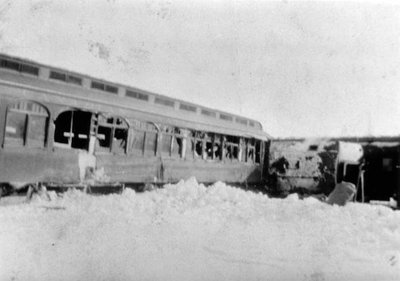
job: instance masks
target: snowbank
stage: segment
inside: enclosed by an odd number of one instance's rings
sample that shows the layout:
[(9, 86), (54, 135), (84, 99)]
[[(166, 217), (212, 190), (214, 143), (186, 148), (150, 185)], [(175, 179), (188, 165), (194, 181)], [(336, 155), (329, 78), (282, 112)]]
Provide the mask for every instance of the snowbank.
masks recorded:
[(37, 198), (30, 204), (0, 206), (0, 280), (260, 280), (400, 280), (400, 213), (384, 207), (356, 204), (350, 204), (344, 207), (331, 206), (312, 199), (299, 200), (296, 195), (283, 199), (271, 199), (266, 196), (234, 188), (219, 182), (207, 188), (191, 179), (150, 192), (142, 193), (126, 190), (122, 195), (92, 196), (75, 191), (63, 194), (62, 198), (54, 198), (50, 203)]

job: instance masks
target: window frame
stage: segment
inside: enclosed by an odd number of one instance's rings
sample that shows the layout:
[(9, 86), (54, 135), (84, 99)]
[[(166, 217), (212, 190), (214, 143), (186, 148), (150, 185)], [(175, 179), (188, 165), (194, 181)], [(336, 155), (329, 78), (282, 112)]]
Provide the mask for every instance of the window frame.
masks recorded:
[[(46, 106), (42, 104), (35, 101), (29, 100), (20, 100), (15, 102), (14, 102), (7, 105), (5, 122), (5, 126), (3, 140), (3, 147), (18, 147), (41, 148), (48, 148), (48, 132), (49, 128), (50, 112)], [(24, 121), (23, 122), (22, 137), (18, 138), (7, 136), (9, 128), (10, 116), (13, 115), (23, 117)], [(39, 140), (34, 138), (30, 137), (32, 132), (33, 124), (34, 117), (44, 118), (43, 129), (43, 138)], [(37, 111), (28, 108), (34, 108), (36, 105)], [(22, 109), (20, 107), (26, 107)]]
[[(110, 153), (122, 155), (123, 154), (127, 154), (128, 150), (128, 146), (130, 129), (129, 123), (122, 117), (99, 113), (96, 117), (97, 117), (97, 124), (95, 130), (96, 145), (94, 149), (96, 153)], [(109, 135), (109, 146), (100, 146), (99, 131), (100, 127), (110, 129), (111, 131)], [(125, 144), (122, 150), (117, 150), (115, 144), (116, 140), (115, 136), (118, 129), (126, 131), (125, 139), (123, 140)], [(121, 124), (117, 124), (118, 120), (122, 120)], [(112, 123), (106, 122), (110, 119), (112, 119)], [(107, 135), (104, 136), (107, 137)]]

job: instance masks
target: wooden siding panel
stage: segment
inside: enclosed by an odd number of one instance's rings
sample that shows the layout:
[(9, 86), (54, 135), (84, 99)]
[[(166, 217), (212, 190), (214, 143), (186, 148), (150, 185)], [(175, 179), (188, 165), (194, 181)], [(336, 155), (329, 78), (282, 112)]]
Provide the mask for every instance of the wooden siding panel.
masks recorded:
[(37, 149), (20, 149), (16, 150), (4, 150), (0, 151), (0, 182), (6, 182), (13, 181), (34, 183), (32, 182), (54, 182), (75, 183), (79, 183), (79, 177), (78, 154), (69, 152), (67, 153), (49, 153), (45, 150)]
[(194, 176), (200, 182), (210, 182), (223, 181), (229, 183), (240, 183), (244, 182), (253, 183), (260, 182), (261, 170), (261, 166), (257, 165), (252, 165), (240, 163), (207, 162), (202, 160), (190, 161), (179, 159), (162, 159), (158, 157), (145, 158), (140, 156), (117, 156), (111, 155), (97, 155), (97, 169), (104, 169), (105, 175), (114, 181), (127, 182), (154, 182), (161, 183), (176, 182), (182, 179), (187, 179)]

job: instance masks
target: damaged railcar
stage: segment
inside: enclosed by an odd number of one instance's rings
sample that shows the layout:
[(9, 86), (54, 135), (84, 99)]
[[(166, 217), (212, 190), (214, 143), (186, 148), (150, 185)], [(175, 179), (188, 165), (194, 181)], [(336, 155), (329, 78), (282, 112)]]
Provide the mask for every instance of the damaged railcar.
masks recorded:
[(361, 137), (355, 138), (307, 139), (291, 139), (273, 140), (270, 146), (269, 186), (277, 193), (302, 192), (307, 193), (323, 193), (327, 195), (332, 191), (336, 183), (344, 181), (352, 183), (357, 187), (357, 194), (356, 201), (367, 202), (389, 205), (393, 207), (399, 206), (400, 198), (400, 137)]
[(261, 184), (266, 174), (264, 170), (264, 157), (268, 144), (269, 138), (257, 121), (119, 84), (5, 55), (0, 55), (0, 183), (4, 185), (23, 186), (29, 183), (42, 183), (53, 186), (100, 185), (114, 183), (125, 183), (130, 184), (175, 182), (192, 176), (202, 183), (214, 182), (219, 180), (231, 183)]
[(343, 181), (351, 182), (357, 185), (359, 178), (360, 166), (362, 162), (363, 154), (362, 146), (356, 143), (344, 142), (327, 139), (285, 139), (283, 140), (273, 140), (270, 147), (270, 164), (269, 168), (270, 180), (270, 187), (277, 193), (299, 192), (310, 193), (320, 193), (329, 194), (334, 188), (336, 183)]

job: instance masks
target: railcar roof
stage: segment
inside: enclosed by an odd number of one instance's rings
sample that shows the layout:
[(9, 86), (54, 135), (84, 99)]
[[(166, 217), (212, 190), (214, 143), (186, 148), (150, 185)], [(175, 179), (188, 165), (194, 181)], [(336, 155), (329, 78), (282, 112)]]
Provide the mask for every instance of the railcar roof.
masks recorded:
[[(96, 78), (91, 76), (55, 67), (45, 65), (28, 60), (10, 56), (0, 53), (0, 70), (4, 71), (2, 78), (8, 81), (43, 89), (47, 91), (69, 93), (74, 94), (78, 97), (85, 93), (85, 97), (91, 99), (96, 102), (103, 100), (117, 106), (127, 106), (132, 109), (156, 114), (171, 118), (183, 119), (190, 122), (207, 124), (213, 127), (223, 128), (226, 133), (228, 130), (239, 131), (241, 135), (246, 135), (258, 137), (264, 139), (270, 139), (269, 135), (263, 131), (261, 123), (255, 120), (218, 110), (198, 105), (178, 99), (172, 98), (137, 88)], [(21, 75), (15, 76), (16, 72)]]

